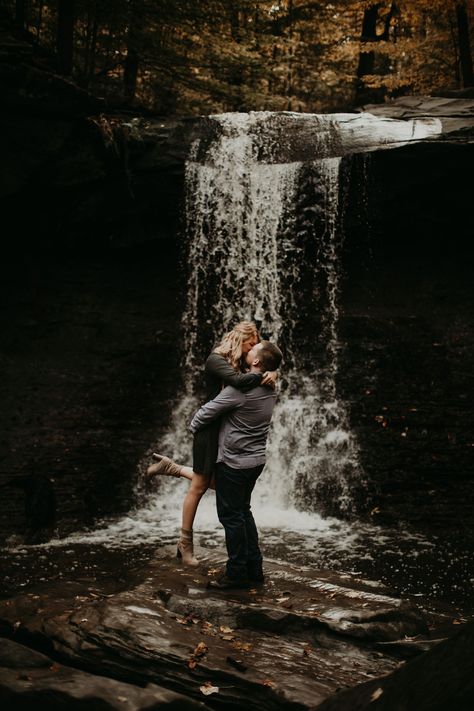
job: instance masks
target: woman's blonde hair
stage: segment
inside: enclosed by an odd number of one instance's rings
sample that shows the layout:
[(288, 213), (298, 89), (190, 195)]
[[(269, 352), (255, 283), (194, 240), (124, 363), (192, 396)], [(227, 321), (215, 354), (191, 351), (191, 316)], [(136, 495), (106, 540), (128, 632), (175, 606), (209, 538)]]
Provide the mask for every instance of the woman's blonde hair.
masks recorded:
[(242, 346), (244, 342), (252, 338), (260, 339), (258, 331), (255, 323), (248, 321), (242, 321), (235, 326), (232, 330), (224, 335), (221, 341), (214, 351), (225, 358), (235, 370), (239, 370), (242, 354)]

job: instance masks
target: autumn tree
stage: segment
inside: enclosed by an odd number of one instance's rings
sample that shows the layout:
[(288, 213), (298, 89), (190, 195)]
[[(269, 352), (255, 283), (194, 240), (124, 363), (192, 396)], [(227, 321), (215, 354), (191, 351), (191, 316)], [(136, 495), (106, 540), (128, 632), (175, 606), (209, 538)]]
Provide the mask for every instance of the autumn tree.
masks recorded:
[(322, 3), (318, 0), (109, 0), (0, 0), (17, 26), (27, 30), (43, 52), (56, 56), (54, 67), (90, 91), (108, 98), (111, 107), (141, 106), (161, 114), (186, 114), (228, 111), (277, 110), (320, 112), (348, 110), (368, 101), (387, 99), (406, 93), (429, 93), (441, 89), (473, 85), (472, 54), (473, 0), (334, 0)]

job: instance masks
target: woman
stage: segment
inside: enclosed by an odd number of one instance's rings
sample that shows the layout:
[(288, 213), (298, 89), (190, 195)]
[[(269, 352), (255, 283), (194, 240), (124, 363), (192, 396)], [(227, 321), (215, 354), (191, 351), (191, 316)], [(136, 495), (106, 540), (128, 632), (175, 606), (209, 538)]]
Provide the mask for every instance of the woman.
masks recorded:
[[(195, 566), (199, 564), (194, 556), (193, 541), (193, 523), (200, 500), (209, 487), (213, 488), (213, 477), (217, 457), (220, 422), (218, 419), (194, 434), (193, 445), (193, 467), (182, 466), (161, 455), (152, 455), (160, 461), (147, 468), (147, 474), (151, 476), (162, 474), (190, 479), (191, 483), (183, 503), (181, 533), (177, 546), (177, 556), (186, 565)], [(228, 333), (224, 337), (208, 358), (205, 365), (205, 373), (207, 402), (218, 395), (223, 386), (230, 385), (243, 391), (248, 390), (260, 384), (268, 384), (274, 387), (277, 373), (269, 372), (262, 374), (244, 373), (243, 358), (260, 340), (256, 325), (252, 322), (244, 321), (239, 323)]]

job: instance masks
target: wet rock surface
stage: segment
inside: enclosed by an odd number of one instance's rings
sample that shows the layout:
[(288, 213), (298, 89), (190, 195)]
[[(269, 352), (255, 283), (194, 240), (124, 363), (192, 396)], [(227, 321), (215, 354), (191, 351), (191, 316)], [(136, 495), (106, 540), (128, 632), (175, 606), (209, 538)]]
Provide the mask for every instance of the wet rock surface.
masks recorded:
[[(267, 579), (263, 587), (242, 591), (214, 592), (207, 587), (210, 576), (214, 575), (222, 559), (201, 549), (201, 567), (195, 571), (178, 567), (166, 549), (140, 569), (139, 580), (120, 591), (102, 590), (79, 583), (47, 583), (34, 590), (0, 602), (0, 632), (8, 638), (41, 651), (57, 665), (84, 670), (76, 674), (97, 674), (135, 685), (155, 684), (215, 708), (302, 709), (314, 707), (337, 692), (394, 671), (414, 652), (400, 647), (394, 655), (389, 643), (410, 641), (421, 650), (438, 636), (428, 632), (425, 619), (416, 608), (393, 595), (386, 588), (354, 577), (307, 569), (271, 561), (266, 564)], [(42, 688), (42, 678), (28, 688)], [(155, 687), (146, 687), (146, 693), (157, 693)], [(210, 686), (219, 690), (205, 695)], [(91, 682), (91, 689), (97, 688), (96, 679)], [(31, 662), (25, 659), (26, 670)]]
[(3, 639), (0, 652), (0, 701), (4, 709), (18, 709), (18, 711), (49, 709), (53, 711), (60, 709), (100, 708), (104, 711), (120, 709), (130, 711), (161, 709), (174, 709), (178, 710), (207, 709), (205, 705), (150, 683), (144, 688), (109, 678), (89, 673), (55, 662), (45, 655), (10, 640)]
[(385, 677), (376, 681), (367, 682), (352, 690), (342, 692), (331, 699), (316, 707), (322, 711), (361, 711), (365, 709), (375, 709), (379, 711), (394, 711), (402, 709), (417, 709), (417, 711), (442, 711), (448, 708), (455, 708), (461, 711), (468, 711), (472, 708), (474, 697), (474, 625), (471, 623), (451, 638), (438, 644), (435, 648)]

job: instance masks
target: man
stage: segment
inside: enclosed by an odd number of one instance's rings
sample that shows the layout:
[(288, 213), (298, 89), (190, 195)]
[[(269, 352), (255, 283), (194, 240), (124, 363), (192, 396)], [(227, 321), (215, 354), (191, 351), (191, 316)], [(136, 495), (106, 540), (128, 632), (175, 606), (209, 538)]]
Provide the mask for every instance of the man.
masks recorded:
[[(210, 585), (222, 589), (246, 587), (263, 582), (262, 558), (258, 543), (258, 535), (250, 506), (251, 495), (256, 482), (264, 467), (266, 443), (276, 395), (273, 389), (266, 386), (259, 385), (247, 392), (242, 392), (231, 386), (225, 387), (218, 396), (201, 407), (192, 420), (190, 428), (193, 433), (223, 415), (219, 436), (219, 443), (216, 472), (216, 497), (218, 518), (224, 528), (228, 555), (225, 574)], [(276, 370), (281, 363), (282, 354), (278, 347), (268, 341), (261, 341), (250, 350), (245, 359), (251, 371), (257, 373)]]

